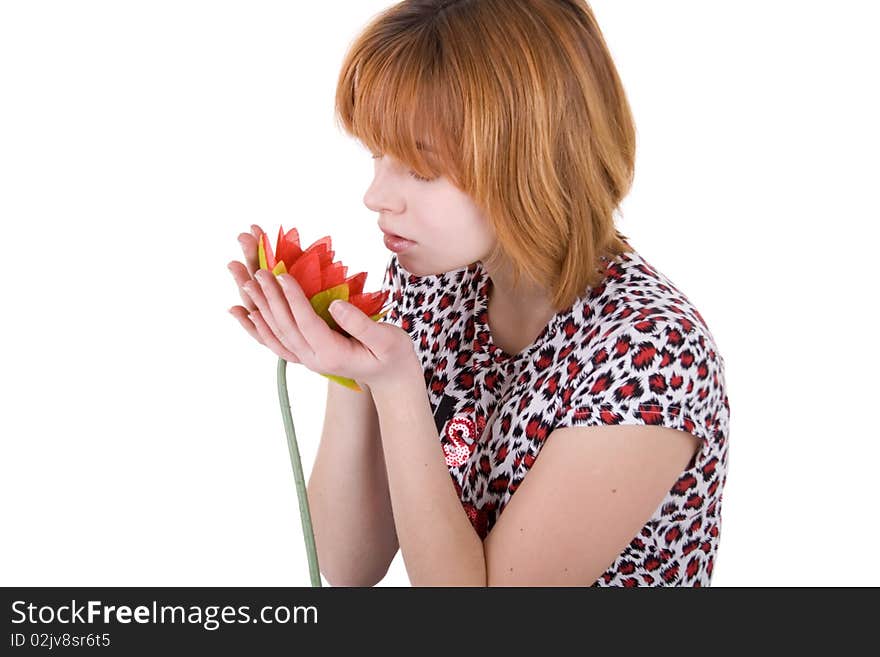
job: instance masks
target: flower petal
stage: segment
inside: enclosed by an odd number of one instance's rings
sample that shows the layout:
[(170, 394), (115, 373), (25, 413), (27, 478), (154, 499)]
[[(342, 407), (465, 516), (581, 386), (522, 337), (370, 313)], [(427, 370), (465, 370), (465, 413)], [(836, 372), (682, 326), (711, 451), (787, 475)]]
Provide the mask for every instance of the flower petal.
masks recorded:
[(306, 296), (310, 298), (326, 287), (322, 284), (322, 269), (319, 255), (313, 252), (311, 253), (305, 252), (297, 261), (291, 265), (289, 273), (296, 279)]
[(321, 375), (342, 385), (345, 387), (361, 392), (363, 391), (361, 387), (352, 379), (347, 378), (329, 374), (321, 374)]
[(263, 269), (274, 269), (276, 262), (272, 250), (265, 233), (261, 233), (260, 239), (258, 245), (258, 251), (260, 267)]
[(372, 315), (381, 309), (388, 298), (391, 290), (384, 290), (382, 291), (352, 295), (348, 302), (357, 307), (367, 315)]
[(279, 231), (279, 236), (276, 251), (276, 255), (279, 260), (285, 262), (288, 267), (297, 261), (301, 256), (303, 252), (300, 246), (299, 235), (297, 229), (293, 228), (285, 233), (283, 231), (283, 226)]
[(329, 311), (329, 305), (335, 300), (340, 299), (344, 301), (349, 301), (349, 291), (347, 285), (344, 283), (337, 286), (319, 292), (310, 298), (312, 306), (317, 314), (329, 325), (331, 329), (338, 330), (347, 336), (349, 334), (337, 325)]
[(349, 286), (350, 294), (353, 297), (362, 293), (368, 272), (358, 272), (360, 273), (350, 276), (346, 280)]

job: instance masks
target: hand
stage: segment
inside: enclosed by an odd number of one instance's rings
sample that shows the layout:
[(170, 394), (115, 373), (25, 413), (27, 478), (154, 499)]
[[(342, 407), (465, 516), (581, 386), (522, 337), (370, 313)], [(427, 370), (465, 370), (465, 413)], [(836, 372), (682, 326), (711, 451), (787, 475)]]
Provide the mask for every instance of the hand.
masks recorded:
[[(235, 261), (229, 263), (228, 267), (239, 289), (239, 294), (245, 306), (233, 306), (229, 311), (241, 324), (250, 335), (259, 343), (270, 348), (281, 356), (292, 362), (300, 362), (294, 358), (289, 358), (278, 352), (284, 348), (277, 344), (266, 344), (255, 323), (248, 317), (249, 313), (256, 313), (258, 309), (245, 291), (243, 286), (249, 282), (254, 281), (253, 276), (260, 267), (258, 256), (258, 241), (264, 231), (255, 223), (251, 228), (251, 233), (241, 233), (238, 238), (245, 258), (245, 264)], [(260, 316), (255, 315), (257, 323)]]
[(342, 302), (336, 304), (330, 312), (337, 325), (351, 337), (347, 337), (332, 329), (322, 317), (317, 314), (294, 277), (284, 274), (277, 276), (266, 270), (257, 270), (252, 281), (246, 281), (242, 287), (258, 309), (252, 313), (256, 320), (256, 329), (264, 344), (285, 360), (301, 363), (311, 370), (321, 374), (330, 374), (353, 379), (370, 387), (382, 383), (396, 382), (399, 375), (410, 376), (417, 370), (421, 371), (409, 334), (398, 326), (374, 321), (354, 305)]

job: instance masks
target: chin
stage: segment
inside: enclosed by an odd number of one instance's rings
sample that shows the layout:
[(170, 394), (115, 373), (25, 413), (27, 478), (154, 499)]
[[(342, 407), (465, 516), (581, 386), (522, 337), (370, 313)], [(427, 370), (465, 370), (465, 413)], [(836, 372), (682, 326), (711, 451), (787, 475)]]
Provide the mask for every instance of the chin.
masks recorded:
[(405, 251), (398, 254), (398, 260), (403, 267), (412, 274), (419, 277), (428, 276), (439, 276), (454, 271), (471, 267), (471, 266), (480, 259), (462, 261), (457, 258), (453, 261), (438, 264), (433, 262), (427, 262), (417, 257), (410, 251)]

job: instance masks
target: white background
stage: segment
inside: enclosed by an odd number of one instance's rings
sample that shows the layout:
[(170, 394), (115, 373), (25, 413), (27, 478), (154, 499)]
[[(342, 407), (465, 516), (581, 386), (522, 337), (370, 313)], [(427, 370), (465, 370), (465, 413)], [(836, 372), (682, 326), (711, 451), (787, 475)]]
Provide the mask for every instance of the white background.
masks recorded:
[[(367, 150), (335, 127), (333, 97), (343, 54), (355, 34), (388, 2), (151, 2), (5, 2), (0, 5), (0, 199), (3, 299), (0, 495), (0, 582), (7, 586), (94, 585), (309, 586), (308, 570), (293, 479), (276, 392), (276, 356), (249, 337), (226, 309), (241, 302), (226, 264), (242, 257), (235, 237), (256, 222), (275, 237), (279, 225), (298, 228), (304, 245), (331, 234), (337, 260), (368, 274), (367, 289), (378, 289), (388, 258), (374, 214), (362, 204), (374, 167)], [(864, 2), (594, 0), (593, 6), (628, 92), (638, 127), (637, 175), (618, 224), (637, 250), (681, 289), (703, 314), (725, 359), (731, 414), (729, 471), (713, 585), (879, 585), (878, 569), (868, 566), (877, 539), (877, 387), (876, 270), (878, 135), (876, 8)], [(322, 425), (327, 380), (297, 365), (287, 368), (303, 468), (310, 474)], [(410, 585), (399, 552), (382, 586)]]

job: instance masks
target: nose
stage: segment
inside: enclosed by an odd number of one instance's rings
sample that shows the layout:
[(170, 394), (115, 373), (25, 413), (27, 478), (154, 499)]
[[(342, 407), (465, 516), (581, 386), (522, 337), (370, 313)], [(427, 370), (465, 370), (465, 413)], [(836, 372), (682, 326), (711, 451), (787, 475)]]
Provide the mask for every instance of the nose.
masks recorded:
[(395, 192), (396, 186), (393, 181), (393, 177), (386, 172), (383, 172), (381, 167), (377, 165), (373, 180), (364, 195), (363, 200), (364, 205), (372, 211), (380, 214), (385, 213), (394, 214), (400, 212), (403, 201), (399, 194)]

